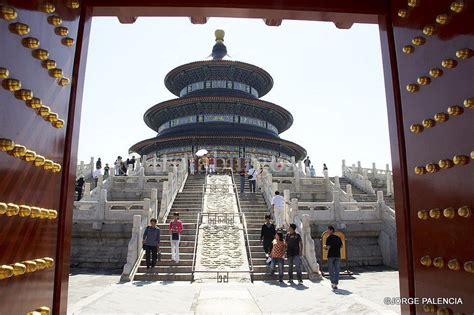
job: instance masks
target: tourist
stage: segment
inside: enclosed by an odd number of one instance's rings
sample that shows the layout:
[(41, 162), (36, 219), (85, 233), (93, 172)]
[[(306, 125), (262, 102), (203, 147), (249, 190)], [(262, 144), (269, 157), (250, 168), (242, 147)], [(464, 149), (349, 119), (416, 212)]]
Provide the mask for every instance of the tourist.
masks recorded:
[(316, 172), (313, 165), (311, 165), (310, 170), (310, 176), (312, 177), (316, 177)]
[(102, 163), (101, 158), (97, 158), (99, 159), (96, 161), (96, 169), (101, 169), (102, 167)]
[(104, 168), (104, 177), (108, 177), (109, 176), (110, 168), (108, 163), (107, 162)]
[(208, 161), (209, 165), (209, 172), (210, 174), (215, 173), (216, 173), (216, 169), (215, 160), (212, 156), (210, 156)]
[(95, 186), (93, 187), (97, 187), (99, 177), (102, 173), (102, 170), (98, 167), (94, 170), (93, 175), (93, 179), (94, 177)]
[(303, 163), (304, 163), (305, 167), (305, 170), (310, 167), (311, 163), (310, 158), (309, 160), (309, 156), (307, 156)]
[(328, 177), (328, 169), (325, 163), (323, 163), (323, 171), (324, 177), (328, 178), (326, 177)]
[(303, 250), (302, 238), (296, 231), (296, 225), (293, 223), (291, 223), (286, 237), (287, 251), (288, 265), (289, 283), (293, 283), (293, 265), (295, 265), (297, 274), (298, 281), (299, 285), (303, 283), (302, 278), (302, 263), (301, 258)]
[(173, 214), (174, 218), (173, 220), (169, 225), (169, 229), (171, 234), (170, 238), (171, 244), (171, 260), (177, 263), (179, 262), (179, 251), (180, 235), (183, 229), (183, 225), (181, 221), (179, 219), (179, 214), (180, 213), (176, 212)]
[(120, 173), (119, 175), (123, 176), (127, 176), (127, 166), (125, 162), (121, 161), (120, 166)]
[(245, 170), (241, 169), (239, 173), (240, 177), (240, 193), (244, 193), (246, 177), (246, 173)]
[(262, 226), (261, 231), (260, 242), (261, 246), (263, 243), (263, 248), (267, 258), (269, 257), (272, 250), (272, 243), (275, 237), (276, 231), (275, 226), (271, 221), (271, 215), (267, 214), (266, 216), (265, 214), (265, 222)]
[(283, 221), (284, 223), (285, 207), (285, 201), (284, 197), (280, 195), (279, 191), (275, 191), (275, 196), (272, 198), (271, 203), (272, 207), (272, 211), (274, 215), (276, 226), (278, 228), (283, 228), (284, 226)]
[(195, 158), (193, 157), (191, 157), (189, 161), (189, 169), (190, 175), (194, 175), (196, 171), (195, 169), (196, 167), (195, 163)]
[(120, 174), (121, 165), (122, 161), (122, 157), (120, 156), (119, 155), (114, 163), (115, 175), (119, 176)]
[(328, 251), (327, 255), (328, 259), (328, 266), (332, 289), (338, 289), (337, 285), (338, 285), (339, 276), (340, 270), (340, 250), (343, 245), (340, 237), (334, 234), (335, 230), (333, 226), (329, 225), (327, 231), (329, 235), (326, 240), (325, 244), (324, 249)]
[(202, 162), (206, 176), (208, 174), (209, 164), (209, 160), (207, 156), (205, 154), (202, 158)]
[(257, 172), (254, 168), (253, 165), (250, 165), (250, 169), (248, 171), (248, 177), (250, 189), (251, 194), (256, 192), (256, 178)]
[[(160, 230), (158, 226), (156, 226), (157, 222), (157, 219), (153, 218), (150, 221), (150, 225), (146, 227), (143, 236), (143, 249), (145, 250), (146, 262), (146, 267), (147, 269), (155, 267), (157, 259), (157, 255), (159, 247), (160, 239)], [(150, 259), (150, 253), (151, 255), (151, 262)]]
[(274, 274), (275, 270), (275, 265), (278, 264), (279, 276), (279, 283), (283, 283), (284, 261), (285, 249), (286, 251), (287, 244), (285, 243), (283, 235), (281, 231), (279, 231), (275, 236), (274, 240), (272, 242), (271, 259), (272, 257), (271, 266), (271, 271), (272, 275)]
[(83, 176), (80, 176), (76, 183), (75, 190), (78, 194), (77, 201), (78, 201), (82, 198), (82, 194), (83, 186), (85, 181)]
[(132, 170), (135, 170), (135, 166), (136, 160), (134, 156), (133, 155), (131, 161), (130, 159), (130, 163), (132, 166)]

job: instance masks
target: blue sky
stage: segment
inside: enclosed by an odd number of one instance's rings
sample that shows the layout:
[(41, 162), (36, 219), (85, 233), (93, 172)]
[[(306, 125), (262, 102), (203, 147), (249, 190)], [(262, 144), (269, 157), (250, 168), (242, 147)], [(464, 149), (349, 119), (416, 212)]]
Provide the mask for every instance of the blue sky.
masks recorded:
[(136, 142), (157, 135), (143, 123), (143, 113), (154, 104), (176, 97), (164, 87), (164, 77), (171, 69), (184, 63), (206, 59), (212, 50), (215, 29), (225, 29), (225, 42), (231, 59), (251, 63), (267, 70), (274, 77), (274, 87), (263, 99), (282, 106), (291, 112), (294, 118), (293, 126), (280, 137), (295, 142), (305, 147), (320, 176), (323, 162), (327, 164), (331, 175), (339, 175), (342, 158), (350, 164), (362, 161), (363, 166), (370, 167), (372, 162), (376, 162), (379, 168), (385, 168), (386, 163), (391, 164), (385, 94), (378, 25), (355, 24), (350, 30), (338, 30), (332, 23), (297, 21), (284, 21), (280, 27), (268, 27), (259, 19), (211, 18), (205, 25), (194, 25), (184, 18), (140, 18), (133, 24), (120, 24), (116, 18), (94, 18), (87, 62), (85, 86), (79, 147), (79, 160), (88, 161), (91, 156), (100, 157), (106, 162), (113, 162), (117, 155), (127, 156), (128, 148)]

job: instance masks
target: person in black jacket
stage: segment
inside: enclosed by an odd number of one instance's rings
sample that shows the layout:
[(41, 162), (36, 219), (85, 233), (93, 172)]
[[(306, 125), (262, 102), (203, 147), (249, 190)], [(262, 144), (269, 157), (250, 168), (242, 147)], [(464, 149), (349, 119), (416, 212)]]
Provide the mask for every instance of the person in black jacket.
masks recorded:
[(272, 241), (274, 240), (276, 232), (275, 226), (271, 221), (271, 217), (268, 213), (266, 216), (265, 214), (265, 222), (262, 226), (261, 231), (260, 244), (264, 243), (263, 244), (263, 248), (265, 252), (267, 257), (270, 255), (272, 248)]
[(327, 258), (328, 256), (328, 266), (332, 289), (338, 289), (337, 285), (338, 285), (339, 276), (340, 268), (340, 250), (343, 245), (340, 237), (334, 234), (335, 230), (333, 226), (329, 225), (327, 230), (329, 235), (326, 240), (325, 244), (324, 249), (328, 251)]

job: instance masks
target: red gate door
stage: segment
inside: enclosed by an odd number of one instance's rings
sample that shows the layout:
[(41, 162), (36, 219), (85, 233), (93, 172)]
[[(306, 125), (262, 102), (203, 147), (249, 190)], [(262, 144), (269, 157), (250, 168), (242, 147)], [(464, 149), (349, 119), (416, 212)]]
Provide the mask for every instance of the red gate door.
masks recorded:
[[(73, 184), (76, 161), (69, 161), (71, 145), (67, 145), (73, 123), (68, 120), (72, 87), (75, 54), (77, 43), (80, 10), (78, 1), (6, 1), (0, 2), (0, 219), (0, 314), (24, 314), (41, 308), (53, 310), (53, 301), (56, 315), (62, 302), (64, 311), (66, 294), (60, 299), (60, 292), (67, 289), (67, 277), (69, 269), (69, 240), (66, 236), (70, 227), (72, 199), (61, 198), (61, 193)], [(65, 204), (70, 204), (66, 212)]]
[[(395, 0), (391, 5), (393, 31), (388, 29), (388, 37), (394, 36), (390, 46), (385, 48), (385, 63), (392, 62), (392, 77), (386, 76), (386, 83), (394, 82), (394, 88), (387, 86), (390, 101), (390, 89), (395, 90), (393, 97), (397, 106), (389, 105), (389, 117), (391, 113), (391, 136), (399, 139), (392, 139), (392, 153), (397, 142), (401, 145), (393, 157), (394, 165), (401, 176), (398, 181), (397, 201), (397, 224), (399, 244), (401, 287), (403, 295), (421, 298), (417, 302), (423, 304), (410, 308), (418, 313), (433, 312), (440, 314), (462, 313), (471, 314), (474, 310), (474, 242), (474, 212), (474, 60), (473, 56), (474, 38), (472, 23), (474, 16), (474, 1), (466, 0), (447, 1)], [(394, 53), (390, 61), (387, 51), (391, 49)], [(404, 194), (406, 203), (401, 200)]]

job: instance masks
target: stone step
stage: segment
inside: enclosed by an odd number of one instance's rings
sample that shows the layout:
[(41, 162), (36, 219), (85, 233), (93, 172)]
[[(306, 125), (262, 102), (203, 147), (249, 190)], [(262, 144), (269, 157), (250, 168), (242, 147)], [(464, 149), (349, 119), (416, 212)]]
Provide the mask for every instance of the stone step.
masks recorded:
[[(183, 215), (181, 211), (179, 216), (180, 220), (184, 223), (197, 223), (197, 218), (198, 214), (194, 215)], [(168, 223), (174, 221), (174, 217), (169, 215), (166, 221)]]
[(153, 268), (147, 269), (146, 266), (142, 266), (138, 267), (137, 273), (159, 273), (157, 274), (164, 273), (175, 273), (179, 274), (184, 273), (191, 273), (192, 271), (192, 266), (180, 266), (180, 263), (177, 264), (172, 266), (162, 266), (158, 265)]
[[(185, 235), (181, 235), (180, 243), (185, 242), (194, 242), (195, 240), (195, 234), (191, 235), (189, 235), (183, 234)], [(160, 242), (162, 242), (167, 240), (169, 241), (170, 236), (169, 234), (165, 234), (161, 233), (160, 238)]]
[(177, 195), (177, 198), (176, 196), (175, 201), (181, 200), (184, 201), (192, 201), (201, 203), (202, 201), (202, 197), (198, 196), (189, 196)]
[[(181, 253), (194, 253), (194, 246), (182, 247), (180, 244), (179, 251)], [(160, 248), (162, 252), (171, 253), (171, 247), (169, 246), (160, 246)]]
[[(171, 248), (171, 241), (169, 237), (165, 238), (160, 238), (160, 248), (164, 248), (162, 250), (163, 253), (164, 249), (165, 248)], [(180, 248), (183, 247), (194, 247), (195, 241), (185, 241), (181, 240), (180, 243)]]
[[(272, 274), (254, 272), (253, 279), (255, 281), (270, 281), (274, 280), (277, 281), (278, 279), (278, 272), (275, 273), (275, 275), (270, 275)], [(294, 268), (293, 277), (293, 279), (296, 286), (297, 284), (297, 280), (296, 271)], [(303, 272), (302, 275), (303, 280), (308, 280), (309, 278), (307, 272)], [(284, 273), (283, 280), (288, 282), (289, 278), (288, 273)]]
[[(194, 253), (192, 251), (191, 253), (183, 252), (183, 254), (180, 250), (180, 264), (182, 259), (186, 261), (191, 260), (192, 262)], [(168, 250), (168, 252), (166, 252), (162, 250), (161, 259), (165, 261), (167, 260), (171, 260), (171, 254)]]
[[(192, 266), (193, 260), (185, 260), (181, 259), (181, 254), (180, 256), (180, 260), (178, 264), (170, 259), (163, 260), (157, 261), (157, 266), (178, 266), (176, 265), (183, 266)], [(145, 257), (144, 257), (141, 262), (140, 265), (146, 267), (146, 261)]]
[[(181, 231), (181, 236), (186, 235), (194, 236), (196, 233), (196, 228), (191, 228), (193, 229), (188, 228), (184, 228), (182, 232)], [(170, 235), (169, 231), (169, 227), (167, 226), (162, 228), (160, 225), (161, 235), (161, 236), (165, 236), (164, 235), (168, 236)]]
[[(270, 270), (268, 266), (265, 264), (254, 265), (253, 264), (254, 272), (259, 273), (265, 273)], [(288, 267), (289, 267), (286, 260), (285, 259), (284, 269), (284, 273), (287, 273), (288, 271)], [(295, 279), (296, 277), (296, 268), (297, 267), (293, 266), (293, 271)], [(278, 270), (278, 267), (276, 267), (276, 270)], [(303, 271), (304, 269), (302, 265)]]
[(136, 273), (134, 279), (134, 281), (192, 281), (192, 273), (181, 273), (171, 272), (158, 274), (154, 274), (150, 272), (151, 273)]

